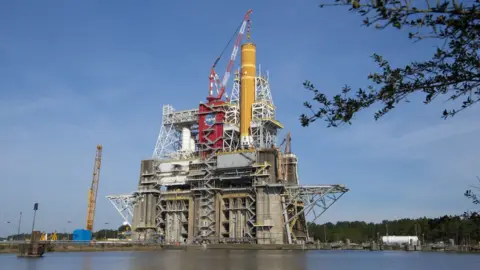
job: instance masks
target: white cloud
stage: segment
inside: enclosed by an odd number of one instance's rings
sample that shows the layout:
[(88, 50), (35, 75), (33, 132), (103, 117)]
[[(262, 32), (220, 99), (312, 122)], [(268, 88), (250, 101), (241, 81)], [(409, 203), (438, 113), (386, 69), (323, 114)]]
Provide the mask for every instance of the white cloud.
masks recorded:
[[(345, 126), (333, 132), (334, 135), (328, 138), (331, 144), (333, 142), (340, 147), (344, 149), (352, 148), (363, 151), (355, 153), (378, 158), (431, 158), (431, 153), (438, 151), (440, 149), (447, 150), (450, 144), (454, 142), (456, 138), (468, 137), (467, 140), (462, 141), (462, 145), (469, 145), (476, 136), (471, 135), (480, 133), (480, 122), (477, 118), (478, 109), (472, 107), (472, 111), (465, 111), (463, 114), (447, 120), (442, 120), (432, 119), (428, 120), (402, 119), (392, 117), (391, 119), (381, 119), (377, 121), (361, 121), (356, 122), (351, 126)], [(420, 109), (418, 113), (421, 114), (424, 110)]]

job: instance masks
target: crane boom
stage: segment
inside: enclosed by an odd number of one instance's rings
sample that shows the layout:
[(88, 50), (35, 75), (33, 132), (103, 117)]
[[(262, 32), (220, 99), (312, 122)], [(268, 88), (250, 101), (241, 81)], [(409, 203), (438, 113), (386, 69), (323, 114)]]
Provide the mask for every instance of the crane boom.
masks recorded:
[(280, 149), (285, 143), (284, 151), (284, 154), (291, 154), (291, 134), (289, 131), (286, 136), (283, 140), (279, 145)]
[[(210, 80), (210, 84), (209, 99), (216, 100), (220, 100), (225, 93), (225, 89), (229, 79), (239, 48), (248, 23), (250, 22), (250, 15), (253, 10), (249, 9), (244, 17), (244, 18), (240, 27), (239, 27), (237, 36), (230, 58), (221, 82), (218, 75), (215, 71), (215, 67), (219, 61), (221, 57), (221, 55), (217, 58), (213, 65), (211, 69)], [(213, 97), (213, 86), (214, 82), (217, 86), (220, 86), (220, 90), (217, 97)], [(249, 34), (247, 32), (247, 38), (249, 38)]]
[(88, 193), (88, 207), (86, 223), (86, 230), (93, 231), (94, 218), (95, 214), (96, 203), (97, 195), (99, 180), (101, 163), (102, 155), (102, 149), (103, 149), (102, 145), (97, 145), (94, 165), (93, 176), (91, 186)]
[(286, 153), (284, 154), (289, 154), (293, 153), (291, 151), (291, 134), (289, 131), (286, 138), (286, 143), (284, 152)]

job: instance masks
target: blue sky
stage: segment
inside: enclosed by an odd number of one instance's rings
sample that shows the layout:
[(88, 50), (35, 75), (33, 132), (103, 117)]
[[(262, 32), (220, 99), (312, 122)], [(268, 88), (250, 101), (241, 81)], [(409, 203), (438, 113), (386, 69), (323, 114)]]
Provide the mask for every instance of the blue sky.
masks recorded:
[(394, 65), (404, 64), (413, 59), (425, 59), (432, 53), (434, 43), (411, 43), (406, 37), (407, 31), (378, 31), (360, 26), (362, 18), (343, 9), (319, 9), (317, 1), (228, 1), (86, 1), (4, 1), (0, 13), (0, 197), (0, 236), (16, 231), (4, 221), (17, 221), (19, 211), (25, 212), (22, 230), (28, 231), (31, 225), (32, 205), (36, 200), (41, 204), (36, 225), (41, 230), (70, 231), (85, 225), (87, 192), (91, 179), (96, 143), (104, 144), (104, 149), (95, 228), (119, 226), (122, 220), (106, 199), (105, 195), (128, 193), (136, 189), (140, 160), (150, 157), (160, 128), (162, 104), (171, 104), (178, 109), (194, 108), (207, 96), (209, 68), (233, 33), (247, 10), (252, 8), (252, 38), (257, 45), (258, 63), (270, 71), (271, 85), (278, 118), (292, 134), (292, 148), (300, 159), (299, 174), (302, 184), (343, 183), (352, 190), (333, 206), (319, 221), (356, 220), (376, 221), (387, 219), (461, 213), (473, 207), (463, 196), (464, 190), (475, 181), (480, 161), (478, 139), (480, 122), (474, 120), (480, 109), (474, 107), (447, 121), (440, 120), (441, 111), (451, 105), (441, 99), (428, 107), (417, 101), (404, 105), (375, 123), (372, 109), (358, 115), (353, 125), (329, 130), (321, 121), (307, 128), (301, 128), (298, 118), (304, 111), (302, 103), (311, 97), (301, 86), (306, 78), (329, 94), (335, 94), (347, 83), (355, 88), (367, 86), (366, 76), (377, 69), (370, 57), (374, 52), (384, 55)]

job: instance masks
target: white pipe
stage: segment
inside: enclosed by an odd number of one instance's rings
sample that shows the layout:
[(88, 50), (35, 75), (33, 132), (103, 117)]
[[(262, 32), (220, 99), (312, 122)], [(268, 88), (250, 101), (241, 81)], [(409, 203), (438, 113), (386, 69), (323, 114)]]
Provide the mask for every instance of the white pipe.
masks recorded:
[(192, 138), (190, 138), (190, 148), (189, 149), (193, 152), (195, 152), (195, 140)]
[(187, 128), (182, 128), (182, 142), (181, 149), (182, 151), (186, 151), (190, 149), (190, 141), (191, 133), (189, 129)]

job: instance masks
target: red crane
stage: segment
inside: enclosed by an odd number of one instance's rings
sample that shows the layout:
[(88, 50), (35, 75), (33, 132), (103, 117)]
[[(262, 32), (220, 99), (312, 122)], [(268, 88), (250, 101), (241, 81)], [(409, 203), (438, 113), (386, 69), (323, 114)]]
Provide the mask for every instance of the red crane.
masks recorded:
[[(209, 80), (210, 84), (209, 89), (209, 95), (206, 99), (210, 101), (221, 100), (225, 92), (225, 88), (228, 82), (231, 72), (234, 63), (244, 34), (246, 29), (247, 29), (247, 39), (250, 39), (250, 20), (249, 18), (252, 11), (250, 8), (247, 12), (240, 26), (234, 34), (220, 55), (215, 61), (211, 69)], [(235, 36), (236, 35), (235, 45), (234, 45), (232, 53), (221, 82), (218, 75), (215, 70), (215, 68), (222, 56), (225, 51)], [(213, 96), (213, 92), (214, 84), (216, 85), (217, 89), (220, 88), (217, 96)], [(248, 30), (247, 28), (248, 24)]]

